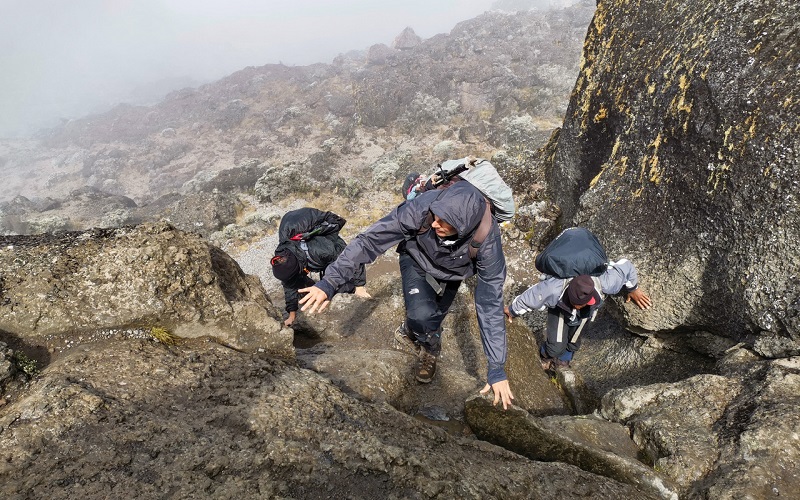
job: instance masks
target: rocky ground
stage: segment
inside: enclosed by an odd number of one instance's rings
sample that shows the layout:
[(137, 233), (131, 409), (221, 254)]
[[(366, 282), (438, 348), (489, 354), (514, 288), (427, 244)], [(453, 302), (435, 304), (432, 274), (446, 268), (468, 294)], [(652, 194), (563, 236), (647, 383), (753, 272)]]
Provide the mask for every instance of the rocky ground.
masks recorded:
[[(322, 66), (248, 68), (212, 85), (178, 92), (153, 108), (124, 107), (65, 125), (35, 142), (0, 143), (0, 170), (8, 179), (2, 188), (0, 260), (0, 492), (10, 498), (259, 496), (285, 498), (531, 498), (745, 498), (790, 497), (800, 489), (797, 341), (796, 272), (795, 227), (796, 92), (782, 62), (797, 59), (791, 37), (798, 6), (781, 0), (737, 6), (676, 0), (636, 4), (600, 2), (586, 38), (594, 1), (548, 15), (486, 15), (424, 42), (406, 33), (397, 47), (376, 46)], [(342, 236), (349, 239), (399, 202), (398, 181), (410, 170), (469, 153), (489, 157), (514, 190), (519, 213), (502, 234), (508, 264), (507, 299), (536, 281), (533, 254), (566, 224), (583, 224), (600, 234), (611, 258), (632, 257), (655, 306), (647, 312), (612, 297), (589, 332), (571, 368), (547, 375), (537, 362), (543, 315), (534, 313), (508, 326), (508, 372), (517, 405), (504, 413), (476, 394), (486, 376), (468, 280), (447, 319), (438, 376), (426, 387), (412, 380), (413, 357), (390, 349), (390, 337), (404, 313), (395, 258), (389, 254), (368, 268), (370, 300), (339, 295), (325, 314), (301, 317), (294, 329), (281, 327), (282, 293), (267, 267), (281, 213), (303, 205), (332, 210), (349, 219)], [(584, 58), (564, 61), (561, 49), (579, 52), (585, 38)], [(761, 73), (774, 76), (772, 86), (762, 86)], [(552, 130), (566, 110), (563, 129)]]
[(405, 415), (387, 405), (363, 403), (342, 393), (327, 378), (263, 356), (244, 354), (214, 343), (200, 342), (172, 348), (147, 341), (130, 340), (79, 347), (57, 360), (32, 384), (22, 399), (0, 411), (0, 476), (4, 477), (0, 489), (4, 498), (144, 497), (211, 498), (242, 496), (272, 498), (485, 498), (514, 497), (561, 498), (574, 495), (613, 499), (640, 495), (634, 488), (564, 464), (535, 462), (482, 441), (457, 437)]

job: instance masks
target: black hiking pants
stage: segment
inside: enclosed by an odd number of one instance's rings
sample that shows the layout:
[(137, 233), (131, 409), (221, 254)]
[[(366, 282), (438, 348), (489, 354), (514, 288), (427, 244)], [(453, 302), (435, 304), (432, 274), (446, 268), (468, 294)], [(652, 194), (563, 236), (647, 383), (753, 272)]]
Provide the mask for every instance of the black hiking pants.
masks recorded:
[(426, 274), (407, 253), (401, 253), (399, 259), (406, 312), (406, 327), (415, 335), (418, 342), (430, 353), (438, 355), (441, 349), (441, 325), (456, 296), (461, 281), (438, 281), (442, 293), (438, 294), (426, 276)]
[(561, 359), (567, 361), (571, 360), (573, 352), (577, 351), (580, 346), (580, 338), (584, 328), (589, 320), (589, 316), (579, 314), (574, 320), (569, 313), (557, 308), (552, 308), (548, 310), (546, 329), (546, 335), (547, 339), (543, 350), (547, 357)]

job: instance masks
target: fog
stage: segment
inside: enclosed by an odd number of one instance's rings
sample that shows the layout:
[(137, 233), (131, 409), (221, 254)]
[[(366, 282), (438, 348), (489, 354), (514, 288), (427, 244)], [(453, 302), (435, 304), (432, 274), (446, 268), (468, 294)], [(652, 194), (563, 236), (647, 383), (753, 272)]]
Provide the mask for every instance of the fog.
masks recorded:
[(246, 67), (278, 62), (294, 66), (328, 61), (349, 50), (362, 50), (376, 43), (390, 44), (397, 34), (410, 25), (421, 38), (449, 32), (458, 22), (475, 17), (497, 5), (515, 6), (528, 3), (539, 6), (572, 3), (566, 0), (329, 0), (230, 0), (213, 2), (205, 0), (0, 0), (0, 137), (27, 135), (65, 120), (107, 110), (119, 102), (146, 104), (157, 101), (170, 90), (209, 82)]

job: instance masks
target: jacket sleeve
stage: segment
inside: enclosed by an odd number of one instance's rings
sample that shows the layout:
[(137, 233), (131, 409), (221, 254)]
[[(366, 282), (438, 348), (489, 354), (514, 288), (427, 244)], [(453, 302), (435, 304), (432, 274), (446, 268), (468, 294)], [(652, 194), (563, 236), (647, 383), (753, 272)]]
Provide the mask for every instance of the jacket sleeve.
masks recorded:
[(371, 263), (388, 250), (411, 234), (417, 231), (422, 217), (422, 211), (418, 205), (412, 202), (403, 204), (356, 236), (345, 248), (336, 260), (327, 267), (324, 278), (317, 282), (316, 286), (324, 291), (329, 299), (333, 297), (338, 289), (345, 283), (353, 281), (359, 270), (360, 266)]
[(288, 312), (297, 311), (299, 308), (299, 301), (300, 295), (298, 291), (302, 288), (313, 285), (313, 281), (306, 273), (300, 273), (292, 279), (283, 284), (285, 303), (285, 310)]
[(490, 236), (481, 246), (478, 252), (476, 264), (477, 270), (477, 284), (475, 290), (475, 301), (477, 316), (484, 352), (487, 358), (487, 381), (491, 384), (508, 379), (504, 369), (507, 355), (507, 343), (505, 321), (503, 310), (503, 286), (506, 276), (506, 265), (502, 248), (499, 228), (495, 225)]
[(608, 268), (600, 277), (602, 292), (608, 295), (614, 295), (623, 291), (630, 292), (638, 289), (638, 276), (636, 268), (632, 262), (626, 259), (620, 259), (619, 261), (611, 263)]
[(286, 312), (291, 312), (299, 310), (299, 298), (298, 289), (294, 288), (290, 286), (285, 286), (283, 287), (285, 302), (285, 308)]
[(509, 309), (513, 316), (520, 316), (532, 311), (537, 310), (542, 311), (556, 306), (560, 297), (560, 292), (563, 287), (563, 280), (558, 278), (549, 278), (530, 287), (521, 294), (514, 298)]

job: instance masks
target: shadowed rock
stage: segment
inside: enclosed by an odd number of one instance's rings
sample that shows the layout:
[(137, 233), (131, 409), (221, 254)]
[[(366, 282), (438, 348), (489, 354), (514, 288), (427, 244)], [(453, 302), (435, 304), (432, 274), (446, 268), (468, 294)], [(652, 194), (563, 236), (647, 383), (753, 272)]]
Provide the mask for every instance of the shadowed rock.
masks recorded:
[(800, 371), (800, 358), (772, 361), (758, 361), (744, 349), (731, 352), (721, 363), (723, 375), (699, 375), (679, 382), (613, 390), (604, 396), (602, 413), (606, 418), (625, 423), (632, 431), (634, 439), (645, 451), (658, 470), (671, 477), (680, 485), (682, 494), (712, 498), (765, 498), (800, 491), (800, 475), (794, 465), (800, 457), (798, 438), (800, 434)]

